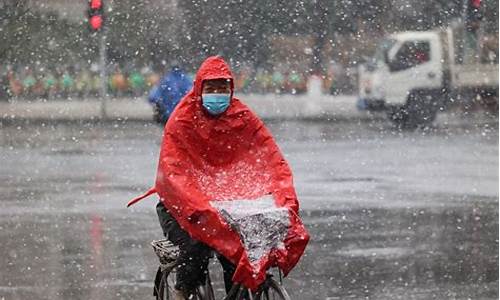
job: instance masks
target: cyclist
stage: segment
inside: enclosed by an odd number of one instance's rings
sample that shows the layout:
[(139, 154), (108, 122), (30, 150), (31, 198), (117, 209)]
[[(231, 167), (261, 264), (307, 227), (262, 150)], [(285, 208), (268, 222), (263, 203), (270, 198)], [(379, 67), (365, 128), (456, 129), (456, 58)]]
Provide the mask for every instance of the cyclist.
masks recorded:
[(189, 77), (178, 65), (174, 63), (171, 69), (161, 80), (158, 85), (154, 86), (150, 92), (147, 100), (154, 106), (155, 113), (154, 118), (158, 123), (165, 124), (178, 103), (187, 92), (191, 89), (192, 85), (191, 79)]
[[(156, 206), (161, 226), (166, 237), (180, 248), (180, 265), (177, 272), (176, 285), (179, 299), (192, 295), (194, 288), (204, 282), (211, 248), (216, 251), (224, 270), (225, 287), (228, 292), (233, 282), (240, 283), (251, 289), (255, 289), (265, 280), (267, 268), (277, 266), (287, 274), (297, 263), (305, 248), (309, 237), (298, 216), (298, 203), (290, 169), (271, 135), (262, 122), (250, 109), (233, 96), (233, 77), (228, 66), (221, 57), (210, 57), (201, 66), (196, 76), (193, 88), (181, 101), (172, 114), (165, 127), (155, 186), (145, 194), (131, 201), (129, 206), (154, 193), (160, 195), (160, 203)], [(242, 212), (258, 207), (273, 214), (273, 224), (259, 218), (262, 214), (241, 218)], [(231, 227), (223, 212), (239, 220), (247, 220), (237, 230)], [(277, 233), (268, 230), (275, 226), (282, 229)]]

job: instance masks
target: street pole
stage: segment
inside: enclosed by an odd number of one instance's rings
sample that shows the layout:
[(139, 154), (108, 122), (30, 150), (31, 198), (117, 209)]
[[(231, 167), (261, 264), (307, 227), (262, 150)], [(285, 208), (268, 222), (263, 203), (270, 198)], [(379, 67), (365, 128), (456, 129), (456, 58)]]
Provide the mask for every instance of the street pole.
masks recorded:
[(106, 29), (102, 28), (100, 33), (98, 33), (100, 37), (100, 45), (99, 49), (100, 53), (100, 69), (101, 89), (100, 93), (101, 97), (101, 119), (105, 120), (107, 117), (106, 107), (107, 97), (107, 84), (106, 61), (106, 39), (105, 30)]
[(467, 17), (467, 11), (469, 0), (464, 0), (462, 4), (462, 21), (464, 25), (464, 29), (465, 27), (465, 25)]

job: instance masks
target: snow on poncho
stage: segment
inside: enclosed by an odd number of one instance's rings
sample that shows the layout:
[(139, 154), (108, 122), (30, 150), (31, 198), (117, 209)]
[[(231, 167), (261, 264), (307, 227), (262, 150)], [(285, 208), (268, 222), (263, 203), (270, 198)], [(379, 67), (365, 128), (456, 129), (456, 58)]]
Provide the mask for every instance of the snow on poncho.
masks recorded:
[(162, 142), (155, 186), (144, 195), (130, 201), (130, 205), (153, 193), (159, 194), (160, 200), (184, 229), (195, 239), (203, 242), (224, 256), (236, 266), (233, 281), (255, 290), (265, 279), (266, 270), (270, 267), (277, 266), (287, 275), (299, 260), (309, 240), (309, 236), (298, 216), (299, 206), (290, 169), (269, 131), (255, 114), (237, 98), (232, 97), (228, 110), (216, 117), (210, 116), (201, 106), (202, 81), (212, 79), (230, 79), (232, 84), (232, 75), (226, 63), (219, 57), (210, 57), (201, 66), (196, 76), (193, 88), (180, 102), (166, 124)]

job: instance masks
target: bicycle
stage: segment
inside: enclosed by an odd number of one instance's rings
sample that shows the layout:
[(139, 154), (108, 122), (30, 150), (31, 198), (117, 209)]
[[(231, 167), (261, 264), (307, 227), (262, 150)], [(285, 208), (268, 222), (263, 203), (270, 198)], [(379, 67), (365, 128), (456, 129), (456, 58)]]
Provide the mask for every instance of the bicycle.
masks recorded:
[[(175, 276), (169, 276), (176, 271), (177, 261), (179, 254), (179, 248), (166, 239), (152, 241), (151, 244), (160, 261), (160, 265), (155, 282), (155, 288), (154, 293), (157, 300), (168, 300), (173, 299), (173, 290), (175, 282)], [(280, 283), (274, 280), (272, 275), (268, 273), (264, 282), (259, 287), (256, 292), (252, 292), (240, 284), (234, 284), (224, 300), (292, 300), (282, 285), (282, 281), (281, 270), (279, 270)], [(209, 272), (207, 272), (205, 284), (196, 288), (193, 300), (215, 300), (214, 292), (212, 286)]]

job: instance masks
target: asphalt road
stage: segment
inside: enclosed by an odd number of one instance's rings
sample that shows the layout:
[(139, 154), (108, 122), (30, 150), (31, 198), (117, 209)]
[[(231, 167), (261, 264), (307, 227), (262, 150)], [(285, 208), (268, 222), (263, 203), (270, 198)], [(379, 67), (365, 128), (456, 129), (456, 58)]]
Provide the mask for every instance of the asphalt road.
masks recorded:
[[(452, 125), (440, 124), (427, 131), (399, 132), (383, 121), (367, 123), (297, 122), (272, 122), (269, 126), (293, 169), (297, 191), (301, 202), (301, 215), (312, 237), (303, 259), (284, 281), (292, 299), (498, 299), (498, 122), (467, 123)], [(154, 181), (161, 129), (153, 125), (139, 122), (126, 123), (84, 124), (71, 122), (46, 124), (11, 123), (0, 128), (0, 299), (149, 299), (152, 295), (152, 283), (158, 260), (149, 245), (150, 240), (162, 238), (154, 207), (157, 201), (149, 199), (128, 210), (125, 206), (128, 200), (148, 188)], [(215, 261), (210, 267), (220, 292), (220, 270)]]

